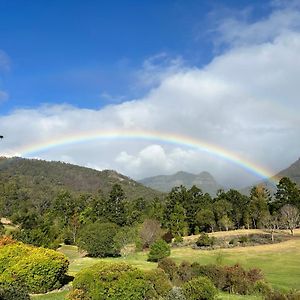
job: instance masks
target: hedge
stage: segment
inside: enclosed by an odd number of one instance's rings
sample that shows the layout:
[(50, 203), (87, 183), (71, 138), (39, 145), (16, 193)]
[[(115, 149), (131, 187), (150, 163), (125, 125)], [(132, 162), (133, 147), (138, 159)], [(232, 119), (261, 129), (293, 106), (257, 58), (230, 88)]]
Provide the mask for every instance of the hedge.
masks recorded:
[(53, 250), (36, 247), (18, 242), (13, 243), (0, 246), (0, 282), (12, 283), (15, 282), (26, 287), (30, 293), (44, 293), (57, 288), (61, 286), (65, 278), (69, 263), (66, 257), (62, 254)]
[(80, 271), (76, 276), (73, 283), (73, 289), (68, 296), (68, 299), (77, 300), (79, 299), (83, 300), (87, 299), (100, 300), (104, 300), (108, 299), (112, 300), (153, 299), (158, 299), (167, 295), (171, 287), (166, 275), (162, 270), (143, 271), (133, 267), (125, 263), (112, 263), (102, 262)]

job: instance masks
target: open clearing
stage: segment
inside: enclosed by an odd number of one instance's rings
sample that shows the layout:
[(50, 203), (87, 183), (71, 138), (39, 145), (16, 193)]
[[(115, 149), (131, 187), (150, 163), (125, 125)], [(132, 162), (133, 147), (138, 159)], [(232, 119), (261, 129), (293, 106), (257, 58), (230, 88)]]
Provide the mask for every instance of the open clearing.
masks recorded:
[[(212, 250), (195, 250), (189, 247), (174, 248), (171, 252), (171, 258), (179, 263), (184, 260), (192, 262), (196, 261), (202, 264), (214, 263), (218, 260), (225, 264), (233, 264), (238, 263), (247, 268), (252, 268), (256, 267), (262, 269), (266, 278), (274, 288), (282, 290), (300, 289), (300, 229), (295, 231), (295, 236), (291, 239), (281, 243), (247, 247), (238, 247), (230, 249)], [(147, 262), (147, 252), (141, 252), (128, 255), (126, 258), (107, 258), (103, 259), (83, 257), (75, 246), (64, 246), (59, 250), (66, 254), (70, 260), (69, 274), (73, 276), (80, 270), (101, 261), (124, 261), (142, 269), (147, 269), (156, 268), (157, 264), (153, 263)], [(54, 300), (62, 300), (67, 292), (63, 291), (32, 297), (33, 299)], [(245, 300), (260, 299), (254, 296), (240, 296), (230, 295), (222, 293), (220, 299)], [(250, 230), (225, 232), (214, 233), (220, 235), (249, 234), (254, 232)], [(195, 237), (188, 237), (194, 239)]]

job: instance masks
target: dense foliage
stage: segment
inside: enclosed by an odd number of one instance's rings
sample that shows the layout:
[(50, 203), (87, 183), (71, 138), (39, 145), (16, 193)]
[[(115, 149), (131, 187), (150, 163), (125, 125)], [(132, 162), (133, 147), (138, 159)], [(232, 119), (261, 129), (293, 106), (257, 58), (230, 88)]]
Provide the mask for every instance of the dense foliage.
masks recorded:
[[(300, 191), (297, 185), (287, 178), (282, 178), (277, 186), (277, 193), (273, 196), (262, 186), (253, 187), (248, 197), (235, 190), (224, 191), (220, 190), (214, 198), (194, 186), (188, 189), (183, 186), (175, 187), (163, 200), (156, 197), (156, 193), (113, 171), (105, 171), (101, 172), (67, 164), (14, 158), (16, 159), (2, 159), (0, 177), (0, 208), (1, 216), (9, 218), (17, 227), (13, 234), (14, 238), (25, 243), (55, 249), (61, 243), (77, 245), (92, 256), (112, 256), (127, 252), (123, 249), (129, 244), (135, 244), (136, 249), (146, 249), (161, 238), (169, 242), (173, 239), (177, 244), (181, 244), (183, 236), (205, 232), (245, 228), (266, 228), (270, 233), (273, 241), (275, 229), (289, 229), (292, 235), (299, 223)], [(200, 248), (214, 243), (213, 239), (202, 234), (197, 243)], [(2, 226), (0, 233), (4, 231)]]
[(159, 298), (167, 295), (171, 288), (171, 286), (164, 272), (160, 270), (148, 271), (142, 271), (124, 263), (100, 263), (83, 270), (77, 274), (73, 283), (73, 289), (67, 298), (74, 300), (81, 299), (106, 300), (104, 299), (117, 300), (122, 299), (126, 300), (133, 299), (159, 299)]
[(182, 288), (185, 296), (187, 300), (211, 300), (215, 299), (217, 294), (217, 290), (211, 281), (206, 277), (196, 277), (187, 282), (183, 284)]
[(17, 242), (15, 243), (10, 243), (0, 246), (0, 282), (13, 283), (17, 283), (24, 286), (32, 293), (39, 293), (46, 292), (61, 286), (65, 278), (68, 267), (68, 260), (64, 255), (55, 251), (47, 249), (34, 247)]
[(169, 244), (163, 240), (158, 240), (151, 245), (150, 250), (148, 256), (148, 261), (151, 261), (156, 262), (160, 260), (169, 256), (171, 252)]
[(120, 252), (120, 250), (117, 246), (114, 239), (117, 233), (118, 226), (112, 223), (100, 223), (96, 222), (88, 225), (84, 227), (80, 233), (79, 240), (79, 245), (82, 249), (87, 251), (88, 255), (95, 257), (117, 256)]
[(209, 265), (203, 265), (196, 263), (182, 262), (178, 267), (174, 261), (168, 258), (165, 258), (159, 262), (158, 267), (164, 270), (173, 284), (180, 285), (193, 279), (193, 278), (204, 277), (210, 279), (214, 286), (221, 290), (232, 293), (243, 294), (250, 294), (259, 291), (264, 292), (267, 287), (264, 284), (264, 277), (260, 269), (254, 269), (246, 270), (237, 264), (233, 266)]
[(3, 300), (17, 300), (15, 299), (22, 300), (29, 300), (30, 298), (26, 288), (15, 283), (9, 282), (0, 282), (0, 299)]

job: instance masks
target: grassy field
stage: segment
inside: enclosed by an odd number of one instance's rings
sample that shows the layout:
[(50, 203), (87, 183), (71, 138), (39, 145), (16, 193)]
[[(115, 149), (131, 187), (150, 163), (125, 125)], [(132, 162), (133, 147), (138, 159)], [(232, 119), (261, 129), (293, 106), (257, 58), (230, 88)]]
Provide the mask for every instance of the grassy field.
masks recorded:
[[(183, 247), (172, 249), (171, 256), (175, 261), (179, 262), (186, 260), (191, 262), (196, 261), (202, 264), (215, 263), (220, 260), (223, 264), (233, 264), (238, 263), (247, 268), (251, 268), (256, 267), (262, 269), (268, 282), (276, 289), (285, 290), (296, 289), (300, 290), (300, 229), (297, 230), (294, 238), (281, 243), (248, 247), (238, 247), (230, 249), (212, 250), (195, 250), (190, 247)], [(82, 257), (82, 254), (73, 246), (64, 246), (59, 250), (66, 254), (70, 260), (69, 274), (73, 276), (80, 270), (101, 261), (125, 261), (133, 265), (143, 269), (147, 269), (156, 268), (157, 264), (153, 263), (147, 262), (147, 253), (143, 252), (135, 253), (129, 255), (125, 258), (111, 258), (101, 259)], [(66, 294), (66, 291), (31, 297), (34, 299), (49, 300), (62, 300)], [(238, 296), (221, 293), (219, 299), (224, 299), (237, 300), (241, 299), (246, 300), (259, 299), (258, 297), (252, 296)], [(251, 231), (245, 230), (231, 232), (215, 233), (215, 235), (224, 235), (245, 234), (254, 233)], [(198, 237), (188, 237), (194, 239)]]

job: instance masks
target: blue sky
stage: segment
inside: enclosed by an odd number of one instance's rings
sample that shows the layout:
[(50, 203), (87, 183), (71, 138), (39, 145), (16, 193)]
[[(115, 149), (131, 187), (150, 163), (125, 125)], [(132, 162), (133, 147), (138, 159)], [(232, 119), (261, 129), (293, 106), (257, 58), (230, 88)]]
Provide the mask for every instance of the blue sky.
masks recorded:
[(99, 169), (114, 169), (135, 179), (161, 174), (170, 174), (181, 170), (196, 173), (210, 171), (221, 184), (228, 186), (244, 186), (259, 180), (261, 176), (250, 173), (241, 166), (225, 161), (221, 156), (202, 149), (192, 149), (181, 143), (171, 145), (162, 141), (146, 139), (126, 140), (100, 138), (86, 143), (65, 144), (45, 150), (32, 153), (24, 151), (35, 145), (66, 139), (74, 135), (86, 136), (93, 132), (128, 132), (143, 131), (184, 136), (212, 146), (255, 164), (273, 174), (289, 165), (299, 157), (300, 139), (299, 95), (300, 75), (300, 2), (296, 0), (246, 1), (181, 0), (145, 1), (99, 1), (53, 0), (49, 1), (13, 0), (0, 0), (0, 134), (6, 136), (1, 142), (0, 155), (33, 157), (49, 160), (59, 160)]
[[(215, 27), (219, 18), (242, 11), (247, 11), (247, 19), (256, 19), (269, 13), (270, 5), (262, 5), (261, 1), (212, 1), (208, 0), (196, 1), (141, 1), (135, 0), (125, 1), (84, 1), (70, 0), (36, 1), (28, 0), (24, 1), (0, 0), (0, 49), (6, 53), (10, 61), (9, 71), (2, 72), (1, 87), (9, 96), (9, 100), (2, 104), (1, 111), (6, 112), (16, 108), (37, 106), (41, 103), (69, 103), (81, 107), (98, 108), (111, 102), (115, 103), (140, 96), (150, 88), (137, 81), (137, 74), (147, 59), (163, 53), (169, 57), (181, 57), (186, 64), (200, 66), (208, 63), (220, 49), (215, 49), (213, 43)], [(163, 63), (160, 58), (154, 63)]]

